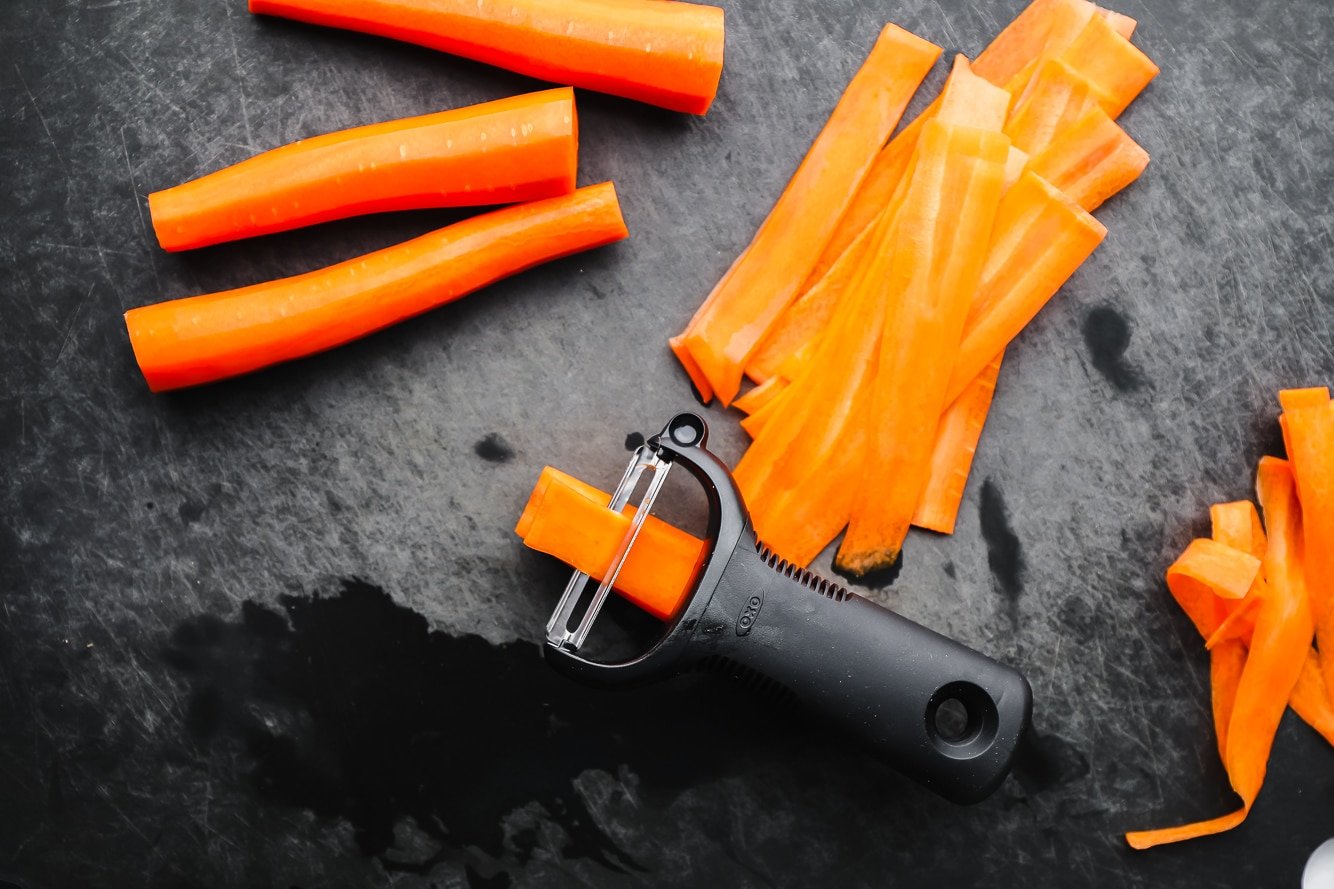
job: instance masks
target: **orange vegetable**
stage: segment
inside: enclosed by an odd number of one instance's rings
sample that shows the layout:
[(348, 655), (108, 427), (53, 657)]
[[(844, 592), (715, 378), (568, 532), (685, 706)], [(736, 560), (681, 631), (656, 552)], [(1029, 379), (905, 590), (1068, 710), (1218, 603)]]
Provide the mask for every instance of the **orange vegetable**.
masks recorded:
[(161, 247), (173, 252), (362, 214), (433, 207), (476, 206), (534, 200), (568, 193), (574, 189), (577, 157), (577, 125), (573, 89), (560, 88), (422, 116), (371, 125), (318, 136), (278, 148), (178, 186), (151, 194), (147, 201)]
[[(1035, 57), (1044, 57), (1064, 49), (1093, 14), (1095, 6), (1086, 0), (1035, 0), (1015, 19), (972, 62), (971, 72), (997, 86), (1007, 86)], [(803, 288), (807, 289), (824, 276), (850, 245), (877, 220), (905, 176), (923, 125), (938, 113), (941, 101), (939, 97), (892, 139), (876, 157), (830, 237)], [(746, 371), (761, 383), (765, 377), (752, 374), (749, 364)]]
[(619, 240), (627, 236), (613, 186), (607, 182), (546, 200), (504, 208), (451, 225), (402, 244), (306, 274), (229, 291), (175, 300), (130, 310), (125, 317), (136, 359), (152, 391), (162, 391), (214, 381), (328, 349), (461, 297), (485, 285), (551, 259)]
[(1035, 59), (1064, 48), (1098, 9), (1094, 4), (1085, 0), (1033, 0), (978, 56), (973, 65), (975, 73), (997, 85), (1004, 85)]
[(249, 0), (249, 11), (370, 33), (418, 44), (544, 80), (630, 98), (677, 111), (705, 114), (716, 93), (722, 70), (724, 47), (724, 16), (721, 8), (666, 0), (507, 0), (501, 4), (474, 0)]
[(1291, 695), (1290, 704), (1295, 712), (1330, 743), (1334, 746), (1334, 698), (1325, 682), (1320, 669), (1317, 653), (1311, 649), (1302, 665), (1302, 669)]
[(1128, 40), (1131, 38), (1137, 26), (1137, 21), (1132, 17), (1107, 9), (1099, 8), (1098, 13), (1107, 19), (1116, 33)]
[(1218, 752), (1221, 760), (1226, 761), (1227, 753), (1227, 740), (1237, 693), (1246, 659), (1247, 647), (1242, 641), (1233, 639), (1224, 642), (1211, 651), (1210, 672), (1211, 700)]
[(1089, 82), (1060, 59), (1053, 58), (1045, 61), (1038, 67), (1031, 83), (1023, 96), (1016, 101), (1003, 128), (1015, 146), (1030, 154), (1035, 154), (1045, 149), (1062, 130), (1081, 117), (1088, 109), (1099, 107)]
[[(631, 506), (622, 514), (607, 509), (611, 495), (548, 466), (542, 472), (515, 529), (528, 547), (554, 556), (599, 581), (606, 577), (636, 510)], [(694, 578), (708, 553), (708, 543), (650, 515), (646, 520), (617, 577), (616, 591), (643, 609), (664, 621), (674, 615), (693, 586)]]
[(743, 413), (749, 414), (762, 409), (786, 387), (788, 381), (781, 377), (774, 377), (763, 384), (757, 385), (736, 399), (732, 406)]
[(1315, 623), (1316, 643), (1320, 653), (1320, 665), (1326, 687), (1334, 690), (1334, 407), (1325, 388), (1287, 390), (1279, 394), (1283, 410), (1281, 422), (1299, 493), (1304, 519), (1305, 571)]
[(1301, 563), (1302, 518), (1292, 471), (1287, 461), (1264, 456), (1257, 472), (1257, 492), (1264, 514), (1268, 539), (1263, 565), (1263, 575), (1260, 604), (1249, 651), (1239, 679), (1224, 741), (1223, 761), (1233, 788), (1242, 800), (1242, 808), (1221, 817), (1171, 828), (1127, 833), (1129, 845), (1139, 849), (1225, 831), (1244, 821), (1262, 785), (1274, 735), (1306, 661), (1313, 629)]
[(933, 446), (928, 476), (911, 522), (915, 526), (947, 534), (952, 533), (974, 456), (993, 396), (1003, 356), (998, 355), (964, 390), (945, 411), (941, 417)]
[(1168, 568), (1166, 576), (1169, 589), (1177, 602), (1205, 639), (1211, 636), (1228, 614), (1217, 602), (1217, 598), (1240, 599), (1248, 593), (1260, 570), (1262, 561), (1249, 553), (1210, 539), (1200, 538), (1192, 541), (1179, 558)]
[(797, 295), (858, 184), (899, 119), (910, 98), (940, 52), (939, 48), (893, 25), (886, 25), (867, 59), (838, 102), (829, 119), (761, 227), (673, 345), (675, 354), (690, 353), (685, 366), (706, 399), (711, 391), (727, 406), (736, 395), (745, 363), (775, 319)]
[[(863, 265), (874, 228), (868, 224), (816, 281), (810, 281), (798, 299), (781, 314), (747, 364), (746, 374), (761, 384), (779, 372), (782, 365), (814, 340), (824, 329), (855, 274)], [(1009, 94), (977, 76), (964, 56), (957, 56), (931, 119), (968, 126), (999, 130), (1005, 119), (1010, 99)], [(1011, 149), (1006, 160), (1005, 187), (1023, 172), (1025, 153)], [(891, 213), (903, 199), (907, 182), (907, 177), (897, 179), (897, 185), (878, 214)], [(903, 165), (905, 170), (911, 171), (910, 157)]]
[(1069, 45), (1064, 48), (1056, 57), (1065, 62), (1089, 82), (1093, 93), (1109, 116), (1117, 118), (1159, 72), (1158, 66), (1121, 34), (1106, 16), (1092, 16)]
[[(950, 354), (958, 349), (966, 317), (981, 276), (986, 249), (1001, 197), (1008, 140), (998, 132), (952, 126), (937, 120), (925, 126), (916, 167), (899, 223), (902, 234), (893, 244), (893, 259), (887, 274), (885, 322), (871, 400), (873, 420), (862, 465), (864, 474), (835, 564), (854, 576), (889, 567), (896, 561), (929, 471), (931, 449), (941, 414), (951, 401), (947, 396), (951, 367)], [(943, 162), (931, 167), (927, 159), (942, 156)], [(914, 200), (922, 191), (929, 197)]]
[(1149, 155), (1098, 107), (1090, 109), (1074, 124), (1059, 134), (1046, 149), (1031, 159), (1029, 169), (1046, 180), (1085, 210), (1091, 212), (1138, 177), (1149, 163)]
[(1107, 233), (1105, 227), (1067, 197), (1033, 173), (1025, 173), (1005, 195), (998, 210), (980, 286), (972, 302), (962, 341), (952, 368), (947, 398), (951, 401), (992, 361), (1037, 313), (1092, 252)]

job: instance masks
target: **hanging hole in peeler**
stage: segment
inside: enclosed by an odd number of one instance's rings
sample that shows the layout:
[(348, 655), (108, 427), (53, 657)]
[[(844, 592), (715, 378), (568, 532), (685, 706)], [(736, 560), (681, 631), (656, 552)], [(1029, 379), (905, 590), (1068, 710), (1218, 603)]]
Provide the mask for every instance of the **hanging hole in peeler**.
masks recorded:
[(984, 753), (992, 745), (997, 731), (998, 717), (995, 703), (985, 690), (970, 682), (956, 681), (941, 687), (929, 701), (924, 715), (927, 733), (936, 748), (949, 757), (959, 759), (970, 759)]

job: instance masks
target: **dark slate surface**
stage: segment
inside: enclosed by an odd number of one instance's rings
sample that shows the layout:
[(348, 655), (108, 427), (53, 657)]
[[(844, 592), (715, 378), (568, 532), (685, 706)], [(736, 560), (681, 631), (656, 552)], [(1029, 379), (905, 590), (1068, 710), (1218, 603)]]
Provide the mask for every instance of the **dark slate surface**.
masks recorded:
[[(1015, 776), (985, 805), (956, 809), (880, 766), (707, 687), (677, 685), (623, 698), (583, 691), (548, 673), (535, 648), (561, 572), (522, 551), (509, 529), (540, 466), (549, 461), (603, 484), (620, 472), (623, 440), (691, 403), (687, 385), (664, 347), (755, 229), (886, 17), (947, 47), (975, 53), (1019, 3), (777, 1), (729, 4), (728, 72), (712, 114), (698, 120), (582, 94), (582, 181), (616, 180), (633, 237), (625, 243), (536, 271), (338, 352), (202, 391), (153, 398), (135, 371), (119, 315), (134, 305), (297, 273), (410, 237), (458, 216), (435, 212), (359, 220), (179, 256), (160, 252), (146, 223), (145, 194), (305, 135), (513, 94), (535, 82), (384, 40), (248, 17), (241, 0), (12, 0), (5, 4), (0, 82), (0, 292), (6, 347), (0, 354), (0, 880), (30, 887), (181, 886), (936, 885), (1293, 886), (1311, 849), (1334, 832), (1334, 753), (1290, 714), (1281, 726), (1267, 784), (1249, 823), (1228, 837), (1145, 854), (1123, 848), (1121, 831), (1226, 811), (1231, 805), (1209, 730), (1206, 656), (1159, 580), (1172, 555), (1205, 527), (1207, 503), (1247, 495), (1256, 456), (1276, 448), (1275, 389), (1334, 380), (1331, 334), (1331, 7), (1321, 1), (1128, 2), (1162, 74), (1123, 120), (1155, 158), (1141, 182), (1101, 210), (1110, 238), (1011, 352), (955, 536), (913, 535), (899, 580), (870, 596), (1026, 669), (1036, 692), (1038, 737)], [(734, 459), (743, 442), (731, 419), (713, 409), (719, 449)]]

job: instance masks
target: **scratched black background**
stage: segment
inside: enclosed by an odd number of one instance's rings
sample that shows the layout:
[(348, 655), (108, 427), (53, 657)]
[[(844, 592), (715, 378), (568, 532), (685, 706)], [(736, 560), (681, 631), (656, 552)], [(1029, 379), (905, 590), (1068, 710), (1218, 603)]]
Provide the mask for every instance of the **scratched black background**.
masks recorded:
[[(120, 316), (130, 306), (302, 272), (408, 238), (462, 214), (418, 213), (353, 221), (178, 256), (160, 252), (147, 226), (144, 195), (302, 136), (509, 95), (538, 85), (520, 77), (388, 41), (247, 16), (242, 0), (8, 0), (0, 20), (0, 326), (0, 884), (43, 889), (119, 886), (898, 886), (992, 884), (1147, 886), (1295, 885), (1308, 852), (1334, 832), (1334, 753), (1290, 714), (1281, 726), (1267, 785), (1247, 825), (1225, 837), (1143, 854), (1124, 849), (1119, 833), (1229, 810), (1209, 724), (1206, 655), (1160, 582), (1164, 566), (1205, 524), (1208, 503), (1247, 495), (1256, 456), (1277, 447), (1273, 393), (1281, 386), (1334, 381), (1331, 228), (1334, 12), (1324, 1), (1125, 2), (1162, 74), (1122, 120), (1154, 158), (1142, 180), (1099, 212), (1111, 236), (1010, 353), (955, 536), (912, 535), (899, 579), (867, 594), (1026, 670), (1036, 691), (1038, 736), (1014, 777), (986, 804), (959, 810), (884, 768), (712, 686), (674, 685), (627, 697), (585, 692), (548, 672), (535, 646), (562, 572), (522, 550), (509, 529), (544, 462), (608, 485), (620, 471), (627, 434), (653, 430), (691, 397), (665, 346), (753, 232), (886, 17), (948, 48), (976, 53), (1018, 2), (728, 3), (728, 68), (713, 112), (699, 120), (581, 93), (581, 182), (617, 181), (632, 239), (543, 268), (332, 354), (199, 391), (153, 398), (135, 370)], [(734, 460), (744, 442), (729, 416), (711, 409), (718, 449)]]

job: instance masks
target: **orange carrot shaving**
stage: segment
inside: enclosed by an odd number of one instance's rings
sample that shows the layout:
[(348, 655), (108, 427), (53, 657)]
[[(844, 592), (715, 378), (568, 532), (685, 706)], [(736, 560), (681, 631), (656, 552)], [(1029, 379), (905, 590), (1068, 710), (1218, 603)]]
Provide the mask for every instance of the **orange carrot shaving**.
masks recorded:
[[(904, 236), (895, 242), (895, 261), (889, 272), (890, 292), (885, 326), (874, 380), (871, 417), (882, 418), (872, 426), (864, 468), (866, 472), (835, 562), (841, 570), (856, 575), (890, 567), (896, 561), (928, 474), (933, 441), (941, 414), (952, 400), (946, 396), (951, 372), (947, 356), (958, 347), (968, 312), (982, 273), (983, 261), (1001, 196), (1008, 142), (999, 132), (956, 127), (934, 120), (924, 129), (917, 168), (899, 224)], [(944, 150), (945, 160), (937, 170), (923, 165), (934, 152), (934, 139), (955, 143)], [(918, 205), (912, 197), (917, 188), (930, 189), (931, 198)]]
[(1079, 118), (1091, 108), (1099, 107), (1089, 82), (1061, 60), (1053, 58), (1039, 66), (1027, 91), (1015, 104), (1006, 121), (1004, 130), (1016, 147), (1030, 154), (1039, 153), (1048, 146), (1062, 129)]
[(479, 0), (249, 0), (249, 12), (286, 17), (315, 24), (351, 29), (418, 44), (541, 79), (625, 97), (674, 110), (705, 114), (716, 93), (722, 70), (724, 47), (724, 17), (722, 8), (665, 0), (508, 0), (504, 3), (484, 3)]
[(1090, 108), (1075, 124), (1062, 132), (1040, 153), (1031, 159), (1029, 169), (1069, 196), (1074, 203), (1090, 212), (1138, 178), (1149, 162), (1149, 155), (1099, 107)]
[(1108, 9), (1100, 8), (1098, 14), (1104, 16), (1112, 26), (1116, 33), (1128, 40), (1132, 37), (1137, 25), (1137, 21), (1131, 17)]
[(1118, 117), (1159, 72), (1158, 66), (1121, 34), (1107, 17), (1093, 15), (1075, 38), (1057, 57), (1079, 72), (1089, 83), (1094, 94), (1110, 117)]
[[(1211, 820), (1165, 829), (1127, 833), (1126, 840), (1137, 850), (1225, 831), (1244, 821), (1262, 785), (1270, 751), (1278, 724), (1301, 674), (1311, 642), (1313, 627), (1301, 564), (1302, 517), (1292, 472), (1288, 462), (1267, 456), (1261, 459), (1257, 474), (1257, 495), (1263, 509), (1267, 533), (1267, 547), (1263, 562), (1263, 591), (1250, 648), (1241, 672), (1223, 740), (1223, 761), (1233, 788), (1242, 801), (1241, 809)], [(1211, 569), (1208, 573), (1217, 581), (1220, 573)], [(1230, 578), (1224, 586), (1235, 589)]]
[[(515, 529), (529, 548), (555, 556), (600, 582), (606, 576), (635, 511), (631, 506), (623, 514), (607, 509), (611, 495), (548, 466), (542, 472)], [(628, 554), (617, 579), (615, 590), (638, 606), (662, 620), (674, 615), (693, 585), (694, 577), (708, 553), (708, 543), (650, 515), (640, 530), (640, 539)]]
[(1240, 599), (1248, 593), (1260, 569), (1261, 560), (1250, 554), (1210, 539), (1199, 538), (1192, 541), (1178, 559), (1168, 568), (1166, 576), (1168, 587), (1176, 601), (1191, 619), (1203, 637), (1207, 638), (1215, 632), (1227, 615), (1217, 602), (1217, 598)]
[(176, 251), (369, 213), (435, 207), (478, 206), (534, 200), (568, 193), (574, 189), (577, 155), (577, 125), (573, 89), (561, 88), (435, 113), (320, 135), (275, 149), (181, 185), (148, 195), (152, 223), (162, 248)]
[(1210, 663), (1211, 702), (1217, 743), (1220, 759), (1226, 760), (1228, 731), (1246, 658), (1246, 646), (1240, 640), (1228, 640), (1212, 651)]
[(973, 302), (953, 368), (948, 393), (951, 402), (993, 360), (1058, 290), (1103, 239), (1107, 229), (1040, 177), (1028, 172), (1003, 197), (987, 254), (981, 284)]
[(1281, 391), (1280, 400), (1283, 410), (1281, 422), (1299, 493), (1304, 519), (1305, 572), (1315, 624), (1316, 643), (1319, 653), (1321, 670), (1327, 689), (1334, 689), (1334, 407), (1327, 388)]
[(688, 352), (694, 368), (712, 391), (725, 406), (736, 396), (744, 365), (775, 319), (794, 300), (866, 171), (898, 121), (911, 96), (940, 53), (939, 48), (892, 25), (887, 25), (786, 188), (752, 241), (702, 305), (673, 349)]
[(911, 522), (915, 526), (947, 534), (952, 533), (972, 463), (994, 393), (1003, 356), (997, 356), (964, 390), (945, 411), (940, 420), (933, 446), (928, 476)]
[(553, 259), (619, 240), (627, 236), (613, 185), (605, 183), (546, 200), (508, 207), (451, 225), (401, 244), (306, 274), (229, 291), (180, 299), (130, 310), (125, 317), (134, 354), (151, 390), (160, 391), (207, 383), (332, 348), (464, 296), (492, 282)]
[[(804, 292), (776, 321), (747, 364), (745, 373), (758, 382), (764, 382), (779, 372), (783, 363), (813, 341), (824, 329), (855, 274), (864, 262), (873, 227), (869, 225), (862, 229), (818, 279), (808, 281)], [(957, 56), (939, 101), (937, 112), (932, 118), (943, 122), (999, 131), (1004, 122), (1010, 99), (1009, 94), (975, 74), (965, 57)], [(1006, 188), (1022, 173), (1024, 153), (1013, 150), (1007, 155), (1004, 184)], [(900, 178), (878, 214), (893, 213), (904, 198), (907, 178)], [(906, 159), (903, 165), (905, 171), (912, 172), (912, 159)], [(793, 374), (789, 369), (787, 375), (790, 380)]]
[(1319, 661), (1316, 651), (1310, 650), (1303, 664), (1301, 672), (1292, 692), (1290, 703), (1294, 711), (1306, 722), (1324, 737), (1327, 742), (1334, 746), (1334, 698), (1325, 682), (1319, 666)]

